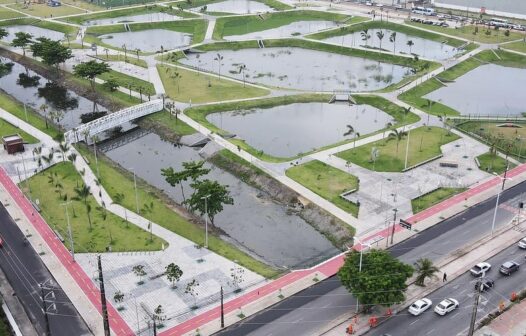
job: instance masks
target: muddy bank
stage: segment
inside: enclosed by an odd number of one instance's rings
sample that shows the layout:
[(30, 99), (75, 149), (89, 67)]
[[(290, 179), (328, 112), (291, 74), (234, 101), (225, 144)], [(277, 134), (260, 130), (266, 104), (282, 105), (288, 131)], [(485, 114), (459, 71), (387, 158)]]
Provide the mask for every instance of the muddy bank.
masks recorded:
[(327, 212), (315, 204), (311, 203), (303, 204), (300, 201), (300, 195), (294, 191), (273, 178), (261, 170), (227, 150), (221, 150), (209, 159), (213, 163), (219, 167), (233, 174), (246, 183), (259, 189), (274, 200), (287, 206), (289, 211), (298, 215), (328, 239), (335, 246), (340, 249), (345, 249), (347, 244), (351, 244), (354, 231), (352, 227)]

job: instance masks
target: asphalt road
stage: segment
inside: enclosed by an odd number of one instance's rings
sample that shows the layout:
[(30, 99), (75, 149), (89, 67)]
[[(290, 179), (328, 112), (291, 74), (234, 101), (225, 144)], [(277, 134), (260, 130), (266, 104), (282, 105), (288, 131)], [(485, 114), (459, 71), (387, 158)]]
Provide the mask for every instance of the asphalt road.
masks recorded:
[[(240, 336), (248, 335), (255, 336), (267, 336), (316, 335), (319, 328), (352, 309), (356, 309), (356, 301), (340, 283), (337, 277), (331, 277), (283, 301), (276, 305), (222, 331), (217, 335)], [(432, 260), (437, 260), (490, 231), (496, 198), (491, 198), (414, 236), (390, 249), (392, 254), (405, 262), (410, 263), (421, 257), (426, 257)], [(526, 188), (526, 181), (506, 191), (501, 195), (499, 211), (497, 215), (496, 227), (509, 223), (515, 212), (507, 210), (506, 206), (517, 208), (519, 201), (524, 199)]]
[(23, 243), (25, 237), (5, 208), (0, 202), (0, 236), (3, 241), (3, 246), (0, 250), (0, 266), (4, 272), (15, 293), (2, 293), (6, 295), (17, 295), (39, 335), (45, 335), (46, 326), (42, 306), (40, 283), (45, 289), (45, 300), (47, 304), (51, 335), (76, 336), (91, 335), (91, 333), (71, 302), (62, 290), (30, 244)]

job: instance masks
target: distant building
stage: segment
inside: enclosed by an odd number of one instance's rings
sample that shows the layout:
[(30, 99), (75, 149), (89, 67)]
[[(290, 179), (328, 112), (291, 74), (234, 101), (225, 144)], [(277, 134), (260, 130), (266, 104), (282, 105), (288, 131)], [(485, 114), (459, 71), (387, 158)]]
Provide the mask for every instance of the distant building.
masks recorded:
[(3, 145), (4, 149), (6, 150), (8, 154), (15, 154), (19, 152), (24, 152), (25, 148), (24, 147), (24, 143), (23, 139), (20, 135), (16, 134), (12, 135), (4, 136), (2, 137)]

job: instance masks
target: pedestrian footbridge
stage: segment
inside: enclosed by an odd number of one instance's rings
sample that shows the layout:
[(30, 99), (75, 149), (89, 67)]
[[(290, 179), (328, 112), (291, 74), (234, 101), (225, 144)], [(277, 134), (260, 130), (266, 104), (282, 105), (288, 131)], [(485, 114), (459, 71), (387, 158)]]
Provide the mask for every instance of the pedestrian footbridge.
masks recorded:
[(141, 104), (133, 106), (105, 116), (85, 124), (83, 124), (71, 130), (67, 131), (64, 135), (65, 141), (70, 144), (89, 139), (97, 134), (113, 128), (122, 124), (140, 117), (160, 111), (164, 108), (162, 99), (157, 99)]

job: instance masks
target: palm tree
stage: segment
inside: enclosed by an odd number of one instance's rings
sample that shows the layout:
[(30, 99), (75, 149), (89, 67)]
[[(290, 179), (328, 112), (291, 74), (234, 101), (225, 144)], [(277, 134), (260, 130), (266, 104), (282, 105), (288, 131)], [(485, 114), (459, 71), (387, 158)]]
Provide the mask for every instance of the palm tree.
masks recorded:
[(178, 91), (178, 95), (180, 92), (180, 87), (178, 79), (182, 77), (181, 76), (179, 72), (175, 71), (174, 70), (170, 76), (177, 84)]
[(113, 196), (113, 203), (119, 205), (123, 207), (124, 211), (125, 219), (126, 223), (126, 227), (128, 227), (127, 212), (126, 206), (125, 208), (123, 205), (123, 203), (125, 198), (125, 194), (123, 193), (118, 193)]
[(435, 266), (434, 266), (432, 261), (430, 259), (426, 258), (419, 258), (414, 264), (417, 274), (418, 274), (415, 283), (419, 286), (425, 286), (424, 283), (427, 277), (428, 278), (432, 278), (432, 277), (436, 278), (436, 274), (435, 273), (439, 272), (439, 269)]
[(376, 33), (376, 34), (378, 38), (380, 43), (379, 48), (382, 49), (382, 41), (384, 37), (384, 32), (381, 30)]
[(47, 130), (48, 126), (48, 118), (47, 111), (49, 107), (48, 105), (44, 104), (42, 104), (39, 109), (41, 110), (45, 118), (46, 128)]
[(344, 136), (348, 136), (353, 134), (354, 133), (354, 129), (353, 126), (349, 125), (346, 125), (348, 129), (343, 135)]
[(84, 184), (79, 188), (75, 188), (74, 190), (77, 195), (77, 197), (76, 198), (83, 201), (85, 205), (87, 213), (90, 229), (91, 231), (92, 227), (91, 219), (90, 217), (91, 207), (87, 200), (91, 193), (90, 187), (85, 184)]
[(387, 122), (384, 129), (382, 139), (386, 138), (385, 137), (385, 134), (386, 130), (390, 129), (390, 126), (391, 128), (393, 124), (391, 122)]
[[(154, 209), (154, 203), (152, 202), (149, 203), (151, 204), (144, 204), (143, 208), (141, 209), (141, 213), (145, 215), (145, 216), (153, 213)], [(152, 224), (149, 218), (148, 219), (148, 229), (150, 232), (150, 241), (153, 242)]]
[(392, 32), (390, 35), (389, 40), (392, 44), (393, 42), (393, 54), (395, 53), (396, 47), (396, 34), (397, 34), (396, 32)]
[(242, 73), (243, 81), (243, 87), (245, 87), (245, 76), (246, 66), (245, 64), (241, 64), (239, 67), (239, 72)]
[(362, 39), (365, 43), (366, 47), (368, 44), (368, 40), (371, 36), (368, 33), (368, 29), (363, 29), (365, 30), (361, 31), (360, 36), (361, 34)]
[(59, 149), (62, 154), (62, 156), (63, 162), (64, 162), (66, 158), (65, 154), (69, 151), (69, 145), (65, 142), (63, 142), (59, 144)]
[(359, 132), (355, 132), (354, 136), (353, 149), (355, 149), (356, 142), (357, 138), (361, 137), (360, 136), (360, 133)]
[(406, 134), (406, 132), (402, 131), (397, 130), (399, 129), (394, 129), (389, 133), (389, 137), (395, 138), (397, 142), (396, 151), (396, 158), (398, 155), (399, 147), (399, 143), (403, 138)]
[(217, 53), (217, 56), (213, 59), (217, 61), (218, 61), (218, 66), (219, 72), (218, 70), (219, 79), (220, 81), (221, 77), (221, 63), (224, 57), (221, 54)]
[(412, 51), (412, 47), (414, 44), (415, 43), (411, 40), (409, 40), (408, 39), (407, 44), (409, 47), (409, 52), (411, 55)]

